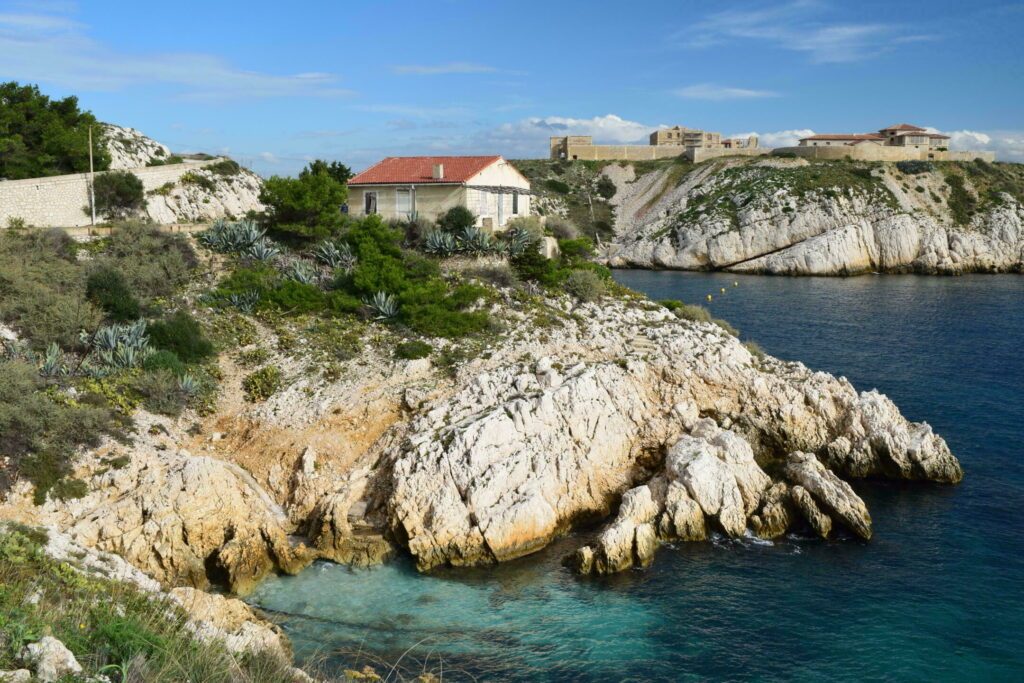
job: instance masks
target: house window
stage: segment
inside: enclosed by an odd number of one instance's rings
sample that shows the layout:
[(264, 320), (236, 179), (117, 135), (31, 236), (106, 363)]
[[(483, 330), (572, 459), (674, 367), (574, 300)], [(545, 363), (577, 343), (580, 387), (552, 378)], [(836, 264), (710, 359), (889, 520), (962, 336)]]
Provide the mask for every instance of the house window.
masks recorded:
[(377, 214), (377, 191), (368, 191), (364, 193), (364, 215), (372, 215)]
[(411, 188), (398, 188), (395, 190), (396, 194), (396, 213), (400, 215), (411, 215), (413, 211), (412, 196)]
[(519, 215), (519, 193), (514, 191), (512, 194), (512, 215)]

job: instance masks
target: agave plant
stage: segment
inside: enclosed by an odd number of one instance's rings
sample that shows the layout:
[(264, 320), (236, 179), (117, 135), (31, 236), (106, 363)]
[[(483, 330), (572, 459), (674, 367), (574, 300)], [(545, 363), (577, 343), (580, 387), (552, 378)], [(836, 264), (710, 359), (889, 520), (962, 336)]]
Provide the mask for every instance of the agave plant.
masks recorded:
[(535, 239), (530, 233), (525, 230), (513, 228), (506, 232), (498, 248), (509, 257), (512, 258), (522, 255), (535, 246)]
[(340, 247), (329, 241), (324, 241), (313, 250), (312, 254), (315, 259), (333, 269), (341, 269), (346, 273), (350, 273), (357, 263), (357, 259), (353, 253), (348, 243), (341, 243)]
[(199, 235), (198, 239), (204, 245), (216, 251), (224, 252), (243, 253), (264, 237), (265, 231), (260, 229), (255, 221), (243, 220), (235, 223), (219, 220), (213, 223), (210, 228)]
[(458, 241), (460, 249), (465, 253), (477, 256), (486, 254), (494, 251), (494, 241), (491, 235), (476, 227), (471, 226), (463, 229), (459, 236)]
[(188, 396), (195, 396), (199, 391), (201, 386), (199, 381), (193, 375), (186, 373), (179, 378), (178, 383), (179, 389)]
[(303, 284), (312, 285), (317, 284), (319, 277), (317, 270), (306, 261), (296, 260), (290, 263), (284, 272), (285, 276)]
[(380, 320), (394, 318), (398, 313), (399, 308), (395, 296), (379, 291), (371, 297), (363, 302), (376, 313), (375, 319)]
[(424, 251), (434, 255), (446, 257), (455, 254), (458, 250), (459, 246), (455, 238), (449, 233), (439, 230), (435, 230), (427, 235), (424, 244)]
[(118, 324), (101, 327), (92, 336), (83, 331), (80, 335), (81, 342), (91, 350), (87, 360), (92, 367), (104, 370), (118, 370), (133, 367), (141, 363), (150, 352), (145, 320), (141, 319), (131, 324)]
[(254, 311), (260, 300), (260, 292), (257, 290), (247, 290), (243, 292), (230, 294), (226, 299), (229, 304), (243, 313), (250, 314)]
[(41, 376), (49, 378), (57, 378), (67, 375), (69, 371), (63, 353), (59, 347), (55, 342), (51, 342), (47, 349), (42, 363), (39, 370)]
[(268, 262), (272, 260), (280, 254), (280, 250), (266, 237), (262, 237), (251, 244), (245, 251), (245, 255), (252, 259), (264, 262)]

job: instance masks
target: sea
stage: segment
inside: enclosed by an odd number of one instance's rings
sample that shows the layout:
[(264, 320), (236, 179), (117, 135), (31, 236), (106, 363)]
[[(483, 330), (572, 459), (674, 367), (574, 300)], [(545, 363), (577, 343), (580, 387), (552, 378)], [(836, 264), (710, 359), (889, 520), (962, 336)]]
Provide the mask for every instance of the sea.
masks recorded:
[(493, 568), (417, 573), (408, 558), (370, 569), (354, 569), (322, 562), (293, 577), (274, 577), (249, 597), (289, 634), (299, 662), (330, 674), (370, 666), (389, 681), (410, 680), (426, 670), (448, 681), (1024, 681), (1024, 277), (1016, 275), (923, 276), (871, 275), (847, 278), (795, 278), (626, 270), (614, 274), (620, 283), (658, 299), (677, 299), (706, 306), (770, 354), (849, 378), (859, 390), (877, 389), (889, 395), (910, 420), (929, 422), (946, 440), (966, 470), (960, 485), (865, 481), (851, 482), (870, 508), (875, 527), (872, 541), (791, 536), (772, 542), (725, 539), (663, 546), (651, 567), (604, 578), (578, 578), (560, 563), (583, 539), (571, 534), (537, 554)]

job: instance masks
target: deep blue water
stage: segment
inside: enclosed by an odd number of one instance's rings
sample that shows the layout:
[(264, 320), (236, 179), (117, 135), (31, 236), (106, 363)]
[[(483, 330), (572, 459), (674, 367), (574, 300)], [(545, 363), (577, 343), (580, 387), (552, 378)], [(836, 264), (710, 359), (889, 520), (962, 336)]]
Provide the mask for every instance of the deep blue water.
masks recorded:
[(848, 377), (860, 389), (876, 388), (890, 395), (910, 419), (927, 421), (945, 438), (966, 469), (965, 481), (959, 487), (853, 482), (872, 510), (875, 535), (871, 542), (789, 539), (773, 544), (721, 540), (662, 548), (651, 568), (604, 579), (578, 579), (560, 566), (560, 558), (580, 543), (571, 537), (536, 555), (490, 570), (448, 570), (420, 577), (406, 561), (358, 571), (321, 562), (297, 577), (274, 578), (258, 588), (251, 601), (276, 611), (301, 660), (319, 660), (329, 666), (354, 666), (376, 661), (382, 674), (398, 659), (407, 673), (444, 666), (445, 680), (558, 681), (835, 680), (991, 681), (1024, 679), (1024, 276), (787, 278), (619, 270), (617, 280), (651, 296), (702, 303), (775, 355)]

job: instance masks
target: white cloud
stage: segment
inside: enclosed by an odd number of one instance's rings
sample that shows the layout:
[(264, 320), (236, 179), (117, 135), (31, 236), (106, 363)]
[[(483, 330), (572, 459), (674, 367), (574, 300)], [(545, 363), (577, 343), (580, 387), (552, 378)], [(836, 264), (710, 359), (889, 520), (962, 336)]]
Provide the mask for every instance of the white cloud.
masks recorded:
[(807, 53), (814, 63), (836, 63), (860, 61), (893, 49), (892, 45), (934, 40), (936, 36), (910, 32), (900, 25), (880, 22), (862, 23), (831, 23), (817, 18), (827, 10), (827, 5), (817, 0), (795, 0), (782, 4), (762, 5), (749, 9), (731, 9), (714, 13), (675, 34), (672, 42), (695, 48), (703, 48), (743, 41), (760, 41), (780, 48)]
[(990, 131), (986, 132), (969, 130), (939, 131), (933, 128), (927, 128), (932, 132), (940, 132), (951, 137), (949, 145), (951, 150), (965, 151), (970, 150), (985, 150), (995, 152), (998, 160), (1024, 162), (1024, 131)]
[(533, 139), (546, 141), (548, 137), (559, 135), (592, 135), (595, 139), (595, 143), (611, 143), (622, 144), (646, 141), (647, 137), (656, 127), (651, 125), (628, 120), (612, 114), (586, 119), (553, 116), (527, 118), (516, 122), (501, 125), (493, 133), (496, 139)]
[(673, 91), (676, 96), (687, 99), (694, 99), (714, 101), (720, 101), (740, 99), (751, 99), (773, 97), (778, 97), (778, 93), (769, 91), (720, 86), (714, 84), (704, 83), (680, 88)]
[(309, 96), (340, 96), (352, 93), (338, 86), (336, 76), (324, 73), (273, 74), (242, 69), (215, 55), (200, 53), (133, 54), (119, 51), (91, 38), (85, 25), (59, 14), (26, 12), (0, 14), (0, 78), (57, 84), (80, 92), (84, 90), (116, 90), (139, 85), (164, 84), (177, 87), (184, 97), (214, 99)]
[(807, 137), (815, 134), (815, 131), (808, 129), (792, 129), (779, 131), (759, 133), (755, 131), (734, 134), (729, 136), (732, 138), (744, 138), (754, 135), (758, 136), (760, 146), (773, 148), (782, 147), (796, 146), (801, 138)]
[(468, 74), (495, 73), (499, 70), (494, 67), (480, 64), (465, 62), (452, 62), (443, 64), (429, 65), (400, 65), (393, 67), (393, 71), (398, 74), (409, 75), (429, 75)]

